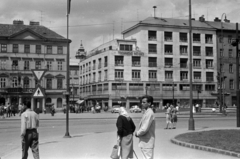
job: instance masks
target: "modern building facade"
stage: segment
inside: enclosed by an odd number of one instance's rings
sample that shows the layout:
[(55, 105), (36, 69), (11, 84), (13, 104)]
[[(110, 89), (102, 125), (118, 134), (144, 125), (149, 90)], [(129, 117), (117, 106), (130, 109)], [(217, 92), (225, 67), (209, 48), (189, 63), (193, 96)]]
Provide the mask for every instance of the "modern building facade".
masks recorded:
[[(7, 105), (8, 102), (17, 108), (19, 103), (25, 103), (30, 101), (33, 109), (39, 108), (41, 110), (53, 105), (58, 110), (62, 110), (65, 99), (62, 92), (66, 90), (66, 62), (67, 46), (68, 40), (55, 32), (43, 26), (41, 26), (36, 22), (32, 22), (28, 25), (24, 25), (24, 21), (14, 21), (13, 24), (0, 24), (0, 95), (0, 103)], [(33, 74), (32, 70), (38, 70), (40, 69), (45, 69), (46, 73), (39, 84), (43, 89), (44, 98), (37, 99), (32, 97), (35, 90), (38, 86), (38, 82)]]

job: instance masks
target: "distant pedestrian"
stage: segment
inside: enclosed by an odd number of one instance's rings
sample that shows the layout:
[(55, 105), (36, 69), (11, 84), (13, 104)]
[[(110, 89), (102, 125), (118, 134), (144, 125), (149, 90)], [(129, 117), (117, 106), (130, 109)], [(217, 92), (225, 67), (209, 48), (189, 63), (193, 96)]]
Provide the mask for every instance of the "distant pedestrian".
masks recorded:
[(135, 132), (135, 136), (139, 138), (139, 142), (138, 146), (140, 147), (142, 154), (143, 158), (146, 159), (153, 159), (154, 154), (155, 138), (155, 120), (154, 113), (151, 107), (153, 104), (153, 97), (151, 96), (146, 95), (142, 97), (142, 108), (146, 110), (145, 111), (140, 122), (138, 131)]
[(7, 118), (8, 117), (12, 116), (11, 115), (11, 106), (8, 102), (6, 109)]
[(171, 121), (171, 106), (167, 103), (166, 107), (165, 105), (166, 113), (165, 112), (166, 116), (166, 125), (165, 129), (171, 129), (172, 124)]
[(124, 159), (133, 158), (133, 134), (136, 128), (134, 123), (131, 118), (127, 112), (124, 107), (120, 107), (119, 112), (119, 117), (118, 117), (116, 125), (118, 130), (117, 129), (118, 139), (119, 139), (118, 142), (120, 143), (121, 149), (121, 154), (120, 152), (121, 159)]
[(37, 129), (39, 126), (39, 117), (35, 112), (31, 110), (31, 104), (32, 103), (28, 102), (26, 111), (21, 115), (21, 129), (22, 147), (22, 159), (27, 159), (28, 157), (28, 152), (29, 146), (32, 150), (32, 152), (34, 159), (39, 159), (39, 135), (37, 131)]
[(172, 129), (176, 129), (177, 122), (178, 120), (177, 115), (178, 111), (176, 107), (172, 107), (171, 110), (171, 117)]
[(200, 104), (196, 103), (195, 108), (196, 108), (196, 112), (199, 112), (199, 105)]

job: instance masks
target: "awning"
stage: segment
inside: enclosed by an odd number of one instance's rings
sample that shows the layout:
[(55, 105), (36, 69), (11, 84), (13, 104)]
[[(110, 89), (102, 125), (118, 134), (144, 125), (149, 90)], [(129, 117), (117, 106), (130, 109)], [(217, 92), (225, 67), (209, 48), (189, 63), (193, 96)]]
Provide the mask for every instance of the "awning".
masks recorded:
[(79, 100), (75, 103), (80, 104), (81, 104), (85, 101), (83, 100)]

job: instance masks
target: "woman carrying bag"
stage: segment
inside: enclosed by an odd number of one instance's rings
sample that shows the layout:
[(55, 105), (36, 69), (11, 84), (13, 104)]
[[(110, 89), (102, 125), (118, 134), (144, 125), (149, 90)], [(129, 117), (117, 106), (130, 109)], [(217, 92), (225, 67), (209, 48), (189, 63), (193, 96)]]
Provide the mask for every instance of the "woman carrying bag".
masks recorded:
[(118, 138), (120, 145), (121, 149), (120, 153), (121, 159), (126, 159), (133, 158), (133, 134), (136, 128), (134, 123), (131, 118), (128, 114), (124, 107), (120, 107), (119, 112), (119, 117), (118, 117), (116, 125), (118, 130), (117, 129)]

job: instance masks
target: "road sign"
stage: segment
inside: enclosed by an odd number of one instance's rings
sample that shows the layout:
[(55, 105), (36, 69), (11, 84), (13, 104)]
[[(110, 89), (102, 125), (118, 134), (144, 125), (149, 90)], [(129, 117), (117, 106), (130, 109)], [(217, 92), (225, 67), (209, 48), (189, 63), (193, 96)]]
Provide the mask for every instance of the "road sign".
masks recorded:
[(45, 69), (33, 69), (32, 71), (34, 75), (37, 79), (39, 82), (41, 80), (47, 70)]
[(33, 98), (44, 98), (45, 97), (45, 93), (43, 89), (39, 84), (38, 86), (35, 90), (32, 95)]

